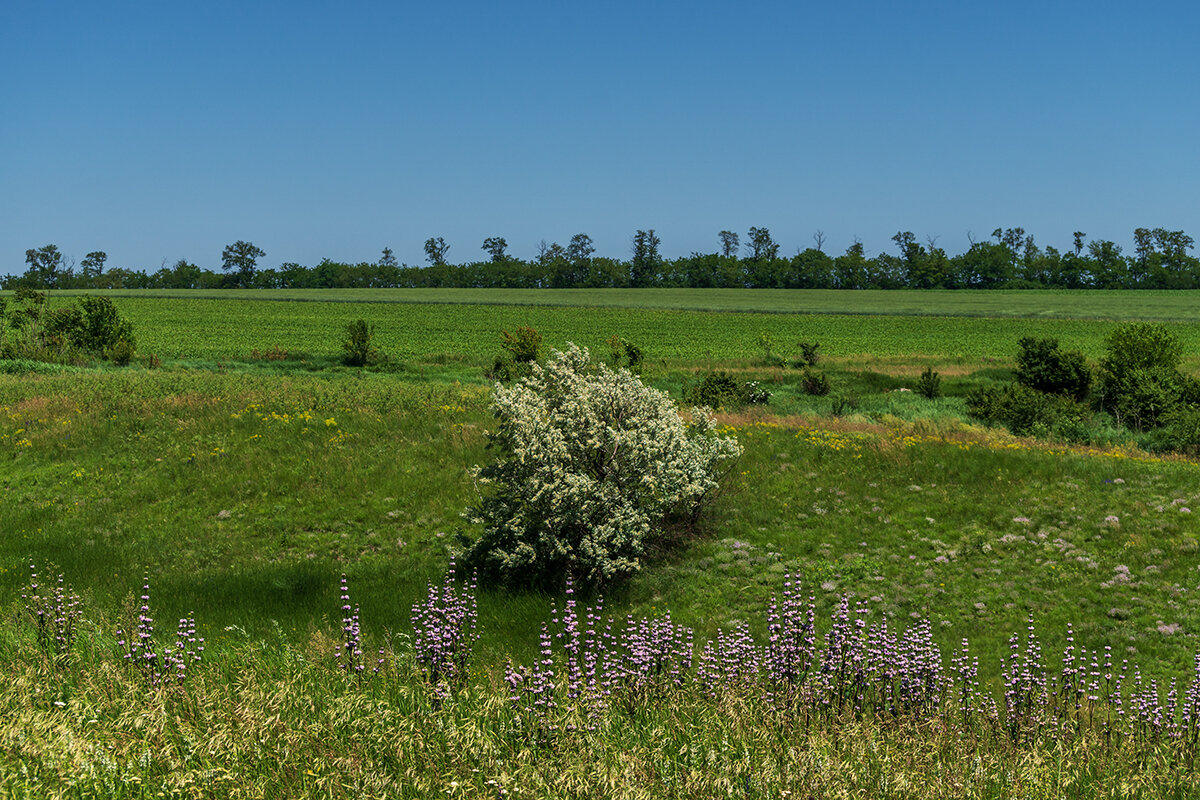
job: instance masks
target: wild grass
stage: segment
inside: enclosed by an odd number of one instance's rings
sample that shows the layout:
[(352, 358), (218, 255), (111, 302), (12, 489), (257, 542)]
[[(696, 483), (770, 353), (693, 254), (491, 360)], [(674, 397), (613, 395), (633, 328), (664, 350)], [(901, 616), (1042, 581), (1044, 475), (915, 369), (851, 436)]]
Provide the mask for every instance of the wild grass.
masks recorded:
[[(554, 344), (623, 335), (646, 346), (646, 380), (674, 393), (713, 366), (772, 390), (770, 407), (725, 411), (719, 420), (746, 450), (699, 526), (668, 531), (630, 582), (606, 591), (606, 614), (672, 618), (704, 640), (743, 625), (762, 642), (768, 632), (761, 611), (787, 574), (796, 575), (825, 621), (845, 596), (899, 627), (927, 618), (943, 654), (970, 638), (983, 691), (1003, 696), (1000, 657), (1033, 616), (1048, 657), (1062, 653), (1070, 630), (1080, 646), (1103, 648), (1163, 681), (1188, 678), (1200, 643), (1200, 464), (1148, 454), (1113, 431), (1084, 446), (1019, 439), (966, 420), (960, 396), (976, 384), (1007, 379), (1017, 337), (1058, 334), (1069, 347), (1093, 347), (1112, 324), (1097, 320), (971, 319), (710, 314), (666, 310), (340, 304), (391, 334), (392, 364), (376, 371), (338, 367), (338, 303), (245, 303), (228, 323), (229, 304), (184, 297), (155, 307), (144, 297), (138, 329), (172, 358), (160, 369), (14, 366), (0, 380), (0, 796), (152, 796), (779, 797), (1189, 797), (1200, 793), (1195, 773), (1172, 746), (1117, 746), (1095, 734), (1015, 743), (996, 731), (909, 719), (845, 718), (806, 729), (767, 714), (758, 702), (682, 689), (657, 703), (607, 710), (594, 728), (549, 742), (533, 740), (514, 723), (504, 664), (536, 662), (552, 596), (479, 589), (478, 645), (461, 688), (439, 699), (413, 671), (412, 610), (474, 532), (460, 516), (475, 491), (468, 468), (490, 459), (482, 431), (493, 424), (482, 370), (499, 351), (499, 330), (532, 323)], [(193, 614), (207, 651), (182, 688), (154, 689), (122, 667), (114, 633), (138, 604), (148, 574), (160, 636)], [(44, 579), (62, 572), (82, 598), (70, 664), (40, 654), (19, 598), (32, 562)], [(764, 366), (755, 340), (766, 319), (779, 324), (774, 339), (821, 339), (835, 393), (857, 401), (833, 419), (832, 400), (803, 394), (796, 370)], [(350, 680), (332, 663), (346, 618), (337, 585), (343, 573), (352, 587), (366, 664), (384, 647), (391, 667), (376, 679)], [(946, 397), (931, 401), (907, 391), (927, 364), (942, 373)]]

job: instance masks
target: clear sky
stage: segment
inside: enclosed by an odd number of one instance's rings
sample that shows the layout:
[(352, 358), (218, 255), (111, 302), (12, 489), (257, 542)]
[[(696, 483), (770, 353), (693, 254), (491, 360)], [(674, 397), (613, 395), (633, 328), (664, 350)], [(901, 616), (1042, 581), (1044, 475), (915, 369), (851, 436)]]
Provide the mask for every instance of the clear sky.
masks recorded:
[(153, 270), (182, 258), (215, 270), (225, 244), (245, 238), (268, 252), (260, 264), (375, 261), (384, 245), (409, 264), (423, 263), (423, 240), (443, 235), (453, 262), (483, 259), (482, 239), (504, 235), (514, 255), (532, 258), (539, 239), (561, 242), (586, 231), (601, 254), (627, 258), (635, 229), (656, 228), (666, 256), (718, 250), (717, 231), (768, 227), (788, 256), (824, 230), (827, 252), (840, 253), (858, 236), (871, 254), (892, 248), (891, 234), (908, 229), (956, 254), (997, 227), (1022, 226), (1042, 243), (1067, 249), (1075, 229), (1128, 246), (1135, 226), (1181, 228), (1200, 239), (1200, 10), (1193, 2), (695, 2), (458, 1), (426, 2), (74, 2), (2, 0), (0, 21), (0, 273), (24, 271), (24, 250), (52, 243), (77, 261), (92, 249), (108, 251), (109, 265)]

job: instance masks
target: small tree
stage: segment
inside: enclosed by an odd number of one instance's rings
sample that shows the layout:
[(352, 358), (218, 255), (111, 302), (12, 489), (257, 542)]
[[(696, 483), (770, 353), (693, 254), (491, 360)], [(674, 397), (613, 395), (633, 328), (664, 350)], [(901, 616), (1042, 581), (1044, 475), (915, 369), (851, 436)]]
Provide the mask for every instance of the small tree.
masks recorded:
[(361, 367), (374, 362), (378, 359), (378, 352), (372, 348), (372, 341), (374, 337), (374, 327), (369, 325), (364, 319), (358, 319), (348, 324), (342, 346), (343, 350), (343, 363), (349, 366)]
[(742, 452), (735, 439), (716, 437), (710, 416), (695, 410), (691, 424), (684, 423), (668, 394), (646, 386), (627, 370), (592, 364), (588, 352), (570, 343), (565, 352), (553, 351), (544, 367), (534, 362), (530, 376), (511, 386), (496, 385), (492, 401), (498, 428), (487, 435), (491, 446), (500, 453), (499, 460), (474, 471), (482, 491), (479, 501), (464, 516), (483, 527), (483, 533), (470, 547), (465, 558), (484, 578), (519, 585), (559, 583), (565, 573), (595, 586), (636, 573), (646, 545), (670, 516), (694, 517), (717, 488), (719, 467)]
[(941, 380), (939, 373), (933, 370), (932, 367), (927, 366), (917, 381), (915, 387), (916, 392), (927, 399), (936, 399), (942, 395)]

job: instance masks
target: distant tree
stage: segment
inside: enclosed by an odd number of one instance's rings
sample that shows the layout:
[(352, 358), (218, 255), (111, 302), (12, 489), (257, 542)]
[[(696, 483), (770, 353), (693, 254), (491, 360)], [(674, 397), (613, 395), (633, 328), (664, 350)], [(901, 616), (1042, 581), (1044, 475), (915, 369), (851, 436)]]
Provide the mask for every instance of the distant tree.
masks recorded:
[(779, 245), (773, 240), (768, 229), (764, 228), (751, 227), (748, 233), (749, 241), (746, 245), (750, 255), (750, 259), (755, 261), (775, 259), (778, 255)]
[(225, 247), (222, 256), (222, 268), (226, 273), (237, 274), (239, 286), (246, 287), (252, 284), (258, 259), (266, 256), (266, 252), (247, 241), (238, 240), (234, 243)]
[(571, 261), (578, 265), (586, 263), (592, 256), (595, 250), (592, 240), (586, 233), (577, 233), (571, 239), (566, 249), (567, 256)]
[(398, 263), (390, 247), (384, 247), (381, 256), (378, 262), (378, 266), (394, 268), (398, 266)]
[(499, 263), (507, 260), (509, 258), (506, 253), (507, 243), (506, 239), (502, 237), (489, 237), (485, 239), (481, 248), (488, 252), (493, 263)]
[(719, 237), (721, 241), (722, 255), (727, 258), (731, 258), (736, 257), (739, 247), (739, 235), (734, 232), (726, 230), (719, 231)]
[(184, 258), (180, 258), (167, 273), (164, 277), (165, 288), (198, 288), (202, 270), (197, 266), (189, 262)]
[(25, 260), (29, 267), (25, 276), (32, 282), (43, 288), (55, 288), (70, 275), (64, 263), (64, 256), (53, 243), (40, 248), (27, 250)]
[(424, 242), (424, 251), (427, 259), (431, 265), (438, 266), (446, 265), (446, 256), (450, 247), (442, 237), (431, 237)]
[(923, 246), (916, 239), (913, 233), (909, 231), (902, 231), (895, 234), (892, 238), (899, 248), (899, 256), (904, 268), (906, 282), (918, 288), (930, 288), (933, 284), (929, 283), (932, 277), (924, 269), (924, 262), (927, 254)]
[(643, 287), (653, 285), (655, 281), (661, 260), (659, 249), (661, 242), (653, 229), (636, 231), (633, 242), (633, 255), (630, 266), (630, 282), (633, 287)]
[(813, 239), (816, 245), (815, 249), (819, 252), (823, 252), (823, 247), (826, 237), (826, 236), (822, 230), (818, 229), (813, 235)]
[(88, 253), (80, 263), (82, 274), (85, 278), (94, 278), (98, 277), (102, 274), (107, 258), (107, 254), (103, 251), (94, 251)]
[(1080, 231), (1076, 231), (1073, 233), (1074, 243), (1074, 250), (1076, 257), (1080, 256), (1085, 245), (1086, 233)]

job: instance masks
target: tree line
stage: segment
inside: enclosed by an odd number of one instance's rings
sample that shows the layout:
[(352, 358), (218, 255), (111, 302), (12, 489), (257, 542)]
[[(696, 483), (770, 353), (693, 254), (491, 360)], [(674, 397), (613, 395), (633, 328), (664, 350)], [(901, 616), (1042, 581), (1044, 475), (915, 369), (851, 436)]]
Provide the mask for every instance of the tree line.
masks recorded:
[(751, 227), (744, 238), (732, 231), (719, 231), (717, 250), (670, 259), (660, 255), (661, 241), (653, 229), (636, 231), (627, 260), (597, 255), (590, 236), (579, 232), (566, 244), (540, 242), (534, 259), (525, 260), (509, 255), (504, 237), (487, 237), (482, 244), (483, 259), (450, 262), (450, 245), (440, 236), (425, 241), (426, 265), (400, 264), (386, 246), (377, 261), (353, 264), (324, 259), (313, 267), (289, 262), (272, 269), (258, 267), (266, 252), (251, 243), (239, 240), (223, 249), (221, 271), (207, 270), (184, 259), (155, 271), (108, 267), (104, 251), (89, 252), (77, 266), (52, 244), (26, 251), (26, 272), (3, 279), (3, 289), (110, 288), (616, 288), (629, 287), (891, 289), (912, 288), (975, 289), (1195, 289), (1200, 288), (1200, 260), (1191, 254), (1195, 240), (1179, 230), (1136, 228), (1131, 254), (1110, 240), (1088, 240), (1086, 233), (1075, 231), (1071, 248), (1040, 247), (1023, 228), (997, 228), (987, 240), (973, 241), (965, 252), (950, 256), (932, 237), (922, 242), (910, 231), (897, 232), (892, 238), (896, 250), (868, 257), (861, 242), (852, 243), (841, 256), (825, 253), (823, 233), (814, 234), (814, 245), (786, 258), (768, 229)]

